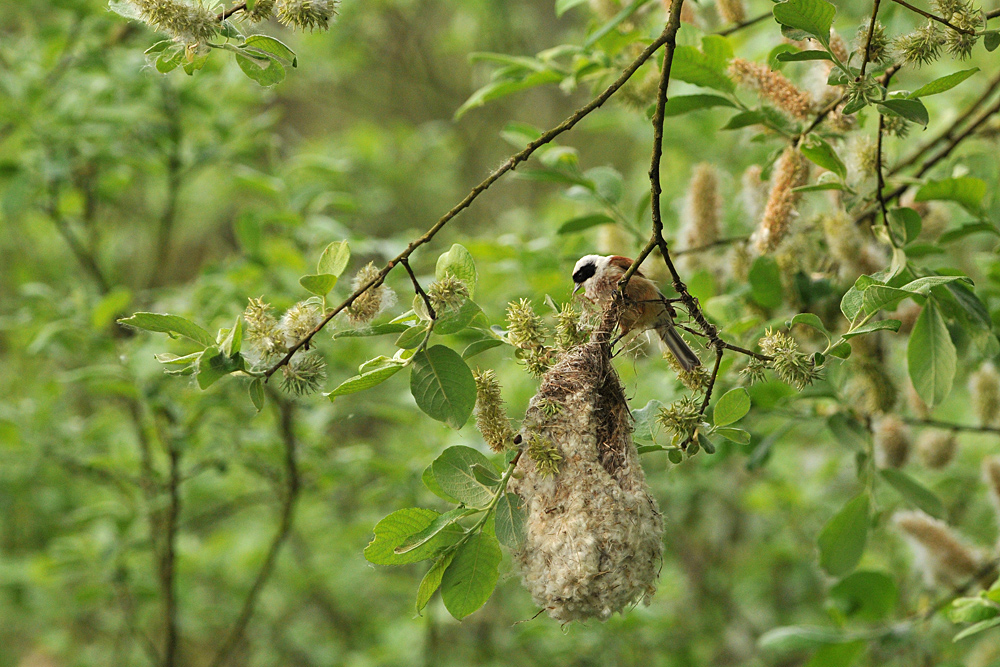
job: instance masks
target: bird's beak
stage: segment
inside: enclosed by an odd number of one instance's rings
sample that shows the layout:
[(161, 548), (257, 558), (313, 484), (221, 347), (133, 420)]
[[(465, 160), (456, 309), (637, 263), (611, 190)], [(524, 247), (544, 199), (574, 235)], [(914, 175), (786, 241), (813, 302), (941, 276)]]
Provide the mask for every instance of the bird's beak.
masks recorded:
[(583, 282), (578, 284), (577, 283), (573, 291), (573, 296), (576, 296), (583, 286)]

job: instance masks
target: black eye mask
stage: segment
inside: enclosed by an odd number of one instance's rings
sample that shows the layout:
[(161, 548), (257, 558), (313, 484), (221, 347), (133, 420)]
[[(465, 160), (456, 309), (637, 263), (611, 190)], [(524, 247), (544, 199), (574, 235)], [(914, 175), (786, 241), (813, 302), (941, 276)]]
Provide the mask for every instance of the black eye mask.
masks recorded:
[(596, 263), (589, 263), (582, 266), (573, 274), (572, 278), (575, 284), (581, 284), (594, 275), (596, 271)]

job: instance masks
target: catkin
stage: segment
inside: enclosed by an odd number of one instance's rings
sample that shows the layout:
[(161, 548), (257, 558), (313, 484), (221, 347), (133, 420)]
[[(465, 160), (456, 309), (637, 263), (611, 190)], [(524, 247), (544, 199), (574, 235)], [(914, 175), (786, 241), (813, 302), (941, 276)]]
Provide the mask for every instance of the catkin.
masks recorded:
[(1000, 374), (992, 362), (985, 362), (977, 371), (971, 374), (969, 381), (969, 388), (975, 413), (981, 426), (995, 426), (1000, 425)]
[(884, 468), (899, 468), (904, 466), (909, 458), (911, 446), (909, 430), (900, 419), (892, 415), (888, 415), (879, 420), (875, 427), (874, 433), (875, 455), (877, 466)]
[(680, 235), (680, 248), (685, 249), (696, 248), (709, 245), (717, 241), (720, 235), (720, 225), (719, 220), (721, 205), (718, 189), (718, 177), (715, 167), (708, 163), (702, 163), (696, 166), (688, 189), (686, 204), (686, 220)]
[(963, 583), (980, 570), (980, 556), (960, 539), (946, 524), (919, 511), (898, 512), (894, 517), (894, 521), (907, 537), (924, 572), (926, 581), (930, 585), (936, 583), (951, 585)]
[(921, 435), (918, 441), (917, 450), (921, 463), (929, 469), (941, 469), (947, 466), (954, 458), (957, 448), (957, 439), (954, 433), (950, 431), (926, 430)]
[(797, 214), (796, 206), (801, 196), (792, 190), (806, 183), (808, 172), (808, 168), (804, 159), (795, 147), (787, 147), (774, 166), (771, 182), (771, 186), (760, 225), (751, 238), (752, 247), (759, 255), (773, 252), (787, 235), (791, 225)]
[(779, 71), (772, 70), (766, 65), (749, 61), (739, 58), (735, 58), (730, 62), (729, 73), (736, 82), (756, 90), (761, 97), (792, 117), (801, 120), (807, 120), (812, 116), (814, 104), (809, 94), (798, 88)]
[(746, 20), (746, 10), (743, 0), (717, 0), (716, 5), (717, 10), (720, 20), (724, 23), (741, 23)]

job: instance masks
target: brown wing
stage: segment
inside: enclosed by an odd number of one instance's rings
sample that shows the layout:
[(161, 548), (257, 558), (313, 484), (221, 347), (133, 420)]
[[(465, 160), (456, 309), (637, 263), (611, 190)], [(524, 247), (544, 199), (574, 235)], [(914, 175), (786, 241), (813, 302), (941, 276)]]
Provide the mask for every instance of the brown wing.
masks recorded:
[[(631, 265), (633, 261), (632, 259), (622, 256), (616, 256), (618, 255), (609, 257), (609, 265), (620, 269), (624, 273)], [(641, 271), (637, 270), (634, 275), (640, 276), (644, 277)]]

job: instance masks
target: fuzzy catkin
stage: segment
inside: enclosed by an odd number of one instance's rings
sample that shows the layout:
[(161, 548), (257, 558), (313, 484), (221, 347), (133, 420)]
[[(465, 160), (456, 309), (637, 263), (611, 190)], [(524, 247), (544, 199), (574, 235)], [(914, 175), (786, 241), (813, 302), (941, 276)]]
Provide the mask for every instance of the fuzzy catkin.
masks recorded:
[(920, 511), (907, 511), (898, 513), (894, 517), (894, 521), (907, 537), (924, 572), (926, 582), (930, 585), (937, 583), (952, 585), (964, 582), (977, 573), (980, 567), (980, 556), (968, 546), (943, 522), (929, 516)]
[(746, 20), (746, 10), (743, 0), (716, 0), (716, 7), (720, 20), (725, 23), (741, 23)]
[(735, 81), (757, 91), (762, 98), (794, 118), (801, 120), (809, 119), (813, 112), (813, 103), (809, 94), (798, 88), (779, 71), (772, 70), (766, 65), (749, 61), (739, 58), (735, 58), (730, 62), (729, 73)]
[(219, 24), (214, 13), (200, 2), (190, 3), (179, 0), (131, 0), (140, 11), (143, 21), (185, 43), (203, 43), (214, 38)]
[(639, 601), (646, 601), (654, 593), (662, 555), (662, 517), (648, 489), (631, 434), (630, 413), (620, 381), (612, 365), (607, 338), (612, 327), (608, 323), (590, 342), (571, 349), (544, 375), (539, 391), (529, 404), (522, 432), (526, 443), (535, 443), (536, 459), (543, 450), (560, 458), (539, 462), (523, 455), (509, 487), (526, 501), (526, 543), (514, 556), (523, 581), (536, 603), (561, 622), (592, 619), (605, 620)]
[(946, 467), (954, 458), (957, 448), (957, 438), (952, 431), (927, 430), (921, 434), (917, 444), (917, 453), (922, 464), (928, 468), (937, 470)]
[(878, 466), (884, 468), (901, 468), (908, 462), (911, 448), (911, 443), (909, 430), (901, 420), (893, 415), (888, 415), (879, 420), (874, 429), (875, 459)]
[(982, 465), (983, 478), (988, 488), (990, 499), (996, 514), (998, 523), (1000, 523), (1000, 456), (992, 456), (984, 459)]
[(328, 29), (330, 20), (335, 16), (339, 0), (278, 0), (276, 10), (278, 19), (283, 23), (302, 29), (312, 30), (317, 29), (324, 30)]
[(496, 452), (502, 451), (512, 443), (514, 434), (507, 416), (500, 385), (495, 373), (491, 368), (476, 374), (475, 379), (477, 390), (477, 398), (475, 406), (475, 420), (476, 426), (491, 449)]
[(718, 188), (718, 176), (715, 167), (709, 163), (700, 163), (695, 168), (688, 190), (686, 204), (686, 221), (680, 235), (680, 248), (685, 249), (696, 248), (709, 245), (717, 241), (720, 235), (720, 225), (719, 221), (721, 205)]
[(995, 426), (1000, 425), (1000, 374), (992, 362), (985, 362), (978, 370), (970, 375), (969, 382), (969, 391), (971, 395), (974, 410), (981, 426)]
[(771, 182), (771, 186), (760, 225), (751, 237), (752, 248), (759, 254), (765, 254), (773, 252), (787, 235), (792, 222), (797, 215), (796, 206), (801, 196), (792, 189), (805, 184), (808, 174), (808, 167), (798, 150), (789, 146), (781, 155), (774, 166)]

